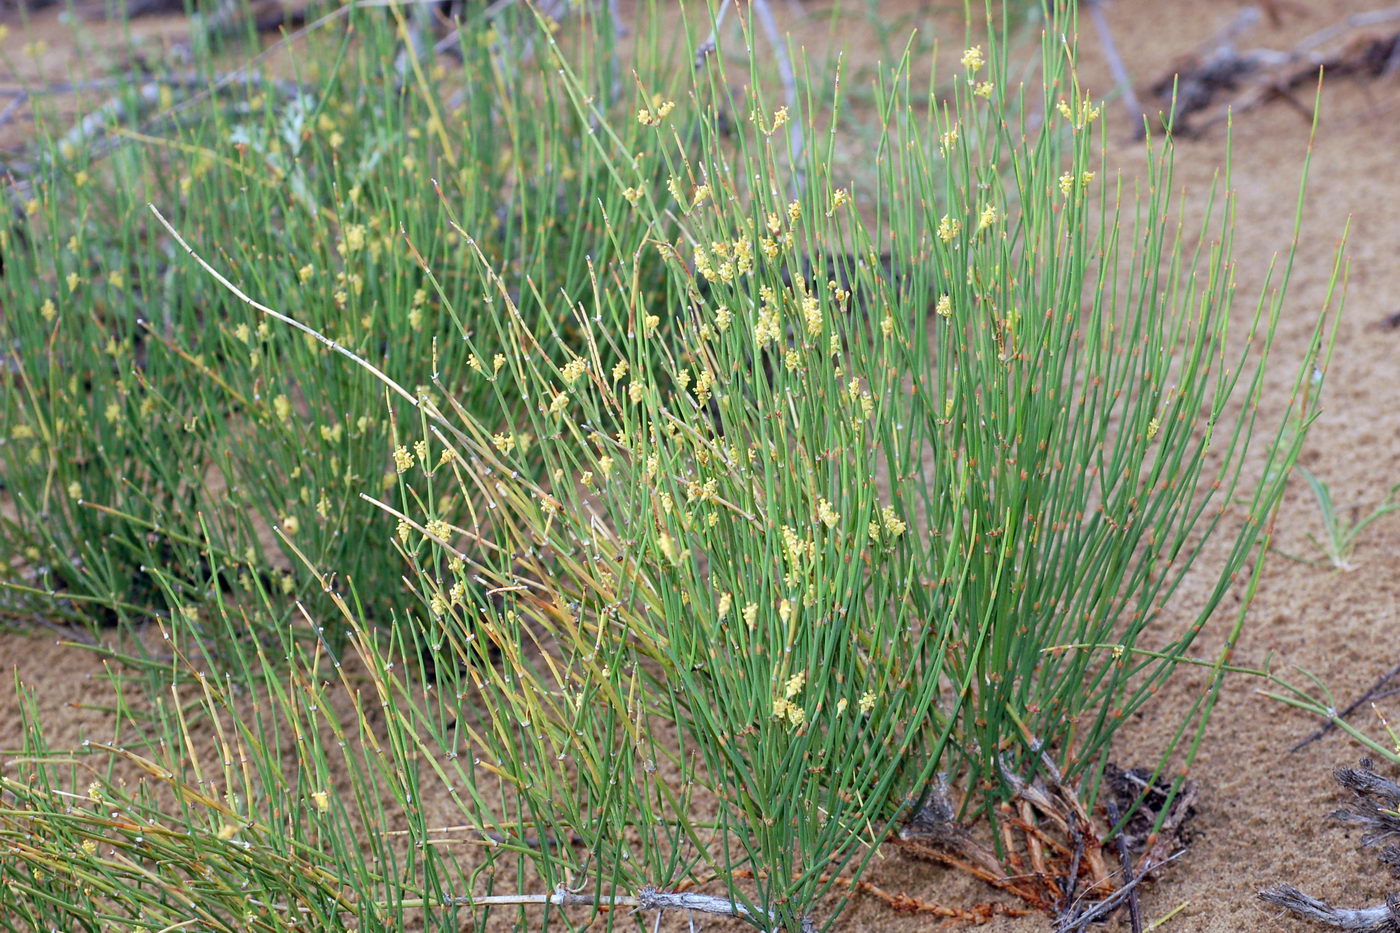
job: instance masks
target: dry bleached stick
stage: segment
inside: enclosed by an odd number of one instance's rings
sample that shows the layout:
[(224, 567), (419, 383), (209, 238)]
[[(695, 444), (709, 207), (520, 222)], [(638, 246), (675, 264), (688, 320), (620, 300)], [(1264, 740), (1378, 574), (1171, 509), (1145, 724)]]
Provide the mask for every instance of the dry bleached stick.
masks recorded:
[(1393, 894), (1388, 896), (1385, 904), (1369, 908), (1353, 909), (1335, 908), (1322, 901), (1304, 894), (1290, 885), (1282, 885), (1260, 893), (1260, 899), (1285, 908), (1303, 917), (1338, 929), (1360, 933), (1392, 933), (1400, 928), (1400, 895)]
[[(608, 908), (631, 908), (638, 911), (654, 911), (679, 910), (756, 919), (769, 926), (772, 920), (739, 903), (719, 896), (690, 892), (670, 892), (648, 887), (643, 889), (635, 896), (614, 896), (610, 897), (578, 893), (561, 885), (551, 894), (527, 894), (445, 897), (444, 903), (455, 906), (522, 905), (593, 906)], [(804, 919), (803, 926), (808, 928), (810, 921)]]
[[(1359, 768), (1340, 768), (1333, 772), (1335, 780), (1353, 792), (1355, 798), (1351, 807), (1334, 813), (1333, 817), (1363, 827), (1362, 846), (1372, 847), (1400, 838), (1400, 816), (1395, 815), (1400, 808), (1400, 784), (1374, 771), (1369, 759), (1363, 759)], [(1338, 908), (1303, 893), (1291, 885), (1281, 885), (1261, 892), (1259, 896), (1265, 902), (1283, 907), (1303, 917), (1338, 929), (1363, 933), (1393, 933), (1400, 930), (1400, 893), (1390, 893), (1383, 905), (1356, 909)], [(1394, 872), (1400, 864), (1400, 847), (1389, 843), (1381, 848), (1378, 858)]]

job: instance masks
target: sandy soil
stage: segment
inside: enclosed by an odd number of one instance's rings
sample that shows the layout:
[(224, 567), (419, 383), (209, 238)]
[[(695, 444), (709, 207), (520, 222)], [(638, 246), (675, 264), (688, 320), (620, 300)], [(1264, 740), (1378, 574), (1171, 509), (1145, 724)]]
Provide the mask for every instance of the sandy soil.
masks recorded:
[[(1400, 331), (1381, 322), (1400, 310), (1400, 226), (1392, 206), (1399, 201), (1400, 84), (1395, 77), (1367, 82), (1343, 78), (1328, 83), (1314, 155), (1302, 249), (1289, 291), (1278, 351), (1283, 362), (1301, 355), (1328, 283), (1335, 243), (1350, 219), (1351, 288), (1327, 385), (1326, 410), (1310, 436), (1303, 463), (1331, 485), (1337, 503), (1370, 507), (1400, 478)], [(1342, 800), (1328, 772), (1359, 757), (1358, 747), (1335, 735), (1292, 755), (1286, 750), (1316, 724), (1260, 694), (1257, 681), (1229, 680), (1193, 774), (1201, 790), (1189, 854), (1144, 893), (1144, 914), (1151, 921), (1177, 911), (1160, 929), (1171, 931), (1305, 930), (1307, 926), (1259, 903), (1256, 892), (1279, 881), (1292, 881), (1314, 895), (1351, 906), (1380, 903), (1388, 883), (1372, 857), (1358, 852), (1356, 836), (1326, 817)], [(1235, 657), (1239, 664), (1306, 668), (1325, 679), (1340, 699), (1358, 695), (1400, 656), (1400, 514), (1373, 525), (1357, 543), (1354, 571), (1343, 573), (1272, 558)], [(1238, 195), (1237, 257), (1241, 315), (1248, 314), (1271, 257), (1288, 246), (1298, 177), (1308, 142), (1309, 123), (1286, 103), (1274, 101), (1235, 118), (1234, 180)], [(43, 636), (0, 635), (0, 659), (32, 688), (54, 747), (105, 734), (105, 715), (91, 707), (109, 696), (100, 665), (88, 652), (56, 646), (50, 632)], [(1118, 0), (1107, 13), (1140, 94), (1235, 14), (1238, 4), (1216, 0)], [(870, 879), (887, 890), (963, 906), (996, 899), (990, 888), (938, 868), (893, 856), (875, 864)], [(1203, 684), (1199, 677), (1183, 676), (1124, 733), (1117, 760), (1126, 765), (1147, 763)], [(1243, 43), (1281, 49), (1348, 14), (1377, 7), (1378, 3), (1276, 3), (1282, 22), (1264, 21)], [(1223, 128), (1179, 145), (1177, 178), (1190, 203), (1198, 203), (1226, 152)], [(1281, 513), (1276, 544), (1294, 553), (1310, 550), (1305, 535), (1320, 528), (1318, 510), (1298, 480)], [(915, 931), (936, 928), (939, 918), (901, 915), (865, 896), (844, 917), (839, 930)], [(1114, 160), (1130, 175), (1138, 161), (1129, 121), (1117, 103), (1107, 108)], [(1110, 86), (1097, 41), (1085, 23), (1082, 51), (1085, 81), (1096, 90)], [(0, 750), (20, 745), (14, 697), (0, 688)], [(1045, 917), (994, 920), (985, 929), (1017, 932), (1048, 929)], [(1212, 655), (1223, 637), (1219, 626), (1200, 654)], [(1400, 722), (1400, 699), (1391, 698), (1388, 712)], [(1188, 590), (1181, 595), (1183, 609), (1201, 596)]]

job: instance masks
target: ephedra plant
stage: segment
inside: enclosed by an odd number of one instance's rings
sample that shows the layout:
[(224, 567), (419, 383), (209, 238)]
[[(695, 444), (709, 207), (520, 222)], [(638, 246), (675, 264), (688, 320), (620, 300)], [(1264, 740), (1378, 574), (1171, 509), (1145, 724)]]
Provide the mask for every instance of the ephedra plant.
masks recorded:
[[(339, 617), (307, 620), (353, 631), (357, 675), (306, 647), (285, 647), (291, 682), (264, 653), (238, 673), (274, 696), (237, 750), (258, 766), (233, 775), (246, 816), (233, 819), (216, 796), (178, 788), (184, 832), (161, 838), (186, 853), (237, 838), (284, 853), (285, 873), (261, 871), (258, 918), (271, 927), (287, 918), (267, 903), (387, 924), (412, 908), (440, 927), (510, 909), (520, 925), (614, 923), (627, 910), (720, 910), (768, 931), (829, 926), (880, 844), (916, 817), (975, 825), (1036, 778), (1048, 778), (1084, 825), (1093, 820), (1115, 732), (1194, 651), (1233, 643), (1244, 615), (1208, 627), (1231, 587), (1256, 584), (1274, 510), (1316, 407), (1329, 345), (1322, 308), (1287, 395), (1260, 407), (1291, 254), (1252, 305), (1235, 300), (1228, 172), (1189, 235), (1172, 212), (1170, 135), (1154, 134), (1136, 201), (1101, 160), (1100, 105), (1074, 75), (1073, 10), (1049, 10), (1035, 81), (1014, 85), (996, 28), (917, 92), (907, 59), (878, 82), (870, 177), (832, 178), (841, 102), (810, 85), (770, 101), (755, 52), (747, 77), (726, 72), (722, 30), (714, 55), (686, 53), (686, 94), (635, 87), (635, 125), (603, 110), (545, 27), (540, 39), (620, 200), (608, 204), (582, 293), (518, 287), (444, 201), (444, 236), (462, 243), (482, 286), (457, 307), (430, 261), (421, 268), (466, 357), (424, 393), (378, 371), (395, 416), (396, 490), (363, 492), (384, 514), (416, 598), (381, 639), (317, 566)], [(1229, 651), (1164, 749), (1158, 776), (1177, 777), (1200, 743)], [(337, 723), (324, 685), (343, 680), (354, 730), (378, 752), (364, 761), (312, 735)], [(167, 704), (157, 722), (163, 781), (193, 780), (179, 757), (191, 726)], [(279, 749), (265, 730), (293, 733), (306, 801), (280, 785)], [(50, 825), (95, 825), (61, 818), (35, 779), (11, 788)], [(233, 692), (195, 676), (212, 722), (236, 720)], [(347, 759), (354, 806), (319, 789)], [(1184, 607), (1175, 599), (1188, 572), (1205, 578), (1204, 596)], [(175, 629), (176, 657), (199, 658), (203, 636)], [(182, 241), (206, 273), (219, 271), (212, 244)], [(451, 386), (463, 380), (491, 404), (460, 405)], [(156, 868), (131, 884), (174, 884)], [(340, 346), (346, 367), (369, 362)], [(221, 880), (243, 870), (219, 859)], [(248, 298), (269, 312), (276, 294)]]

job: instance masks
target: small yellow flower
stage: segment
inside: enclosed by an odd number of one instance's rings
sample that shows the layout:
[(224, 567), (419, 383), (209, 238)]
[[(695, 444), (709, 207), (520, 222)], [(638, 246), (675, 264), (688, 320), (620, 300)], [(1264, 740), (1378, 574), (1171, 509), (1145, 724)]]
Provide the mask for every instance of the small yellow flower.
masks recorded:
[(966, 50), (962, 55), (961, 62), (962, 66), (970, 73), (974, 73), (980, 69), (986, 63), (980, 46), (975, 46)]
[(945, 154), (952, 149), (953, 149), (959, 137), (958, 127), (954, 126), (940, 136), (940, 145)]
[(296, 536), (300, 529), (300, 522), (296, 515), (285, 515), (282, 519), (282, 527), (288, 535)]
[(642, 191), (635, 187), (630, 186), (623, 190), (623, 196), (630, 204), (636, 204), (642, 195)]
[(309, 281), (315, 276), (315, 269), (311, 264), (307, 264), (298, 269), (298, 278), (303, 284)]
[(848, 700), (842, 696), (837, 702), (835, 709), (835, 711), (838, 716), (844, 712), (848, 705)]
[(568, 395), (564, 392), (560, 392), (555, 394), (550, 403), (548, 410), (550, 414), (556, 414), (564, 410), (568, 404)]
[(872, 712), (876, 702), (876, 697), (872, 692), (866, 691), (860, 698), (858, 702), (858, 709), (862, 715), (868, 715)]
[(361, 224), (351, 224), (344, 229), (343, 240), (339, 247), (342, 255), (355, 252), (364, 248), (366, 244), (366, 227)]
[(52, 299), (50, 298), (45, 300), (40, 309), (40, 313), (46, 322), (52, 322), (57, 314), (56, 306)]
[(724, 619), (728, 614), (732, 606), (732, 594), (725, 592), (720, 599), (717, 608), (717, 618)]
[(785, 685), (784, 692), (785, 698), (790, 700), (799, 694), (805, 686), (806, 678), (806, 672), (799, 672), (789, 677)]
[(989, 204), (983, 208), (979, 218), (978, 228), (979, 232), (994, 224), (998, 219), (998, 212), (994, 205)]
[(425, 531), (429, 536), (445, 542), (451, 537), (452, 529), (448, 523), (440, 519), (432, 519), (427, 522), (425, 526)]
[(941, 241), (945, 243), (949, 243), (959, 235), (962, 228), (961, 221), (948, 215), (944, 215), (941, 219), (938, 227), (937, 234)]
[(75, 272), (67, 274), (66, 283), (70, 293), (75, 292), (81, 282), (81, 277)]
[(1149, 422), (1146, 431), (1146, 436), (1148, 440), (1152, 440), (1156, 436), (1160, 429), (1160, 423), (1158, 418), (1154, 417)]
[(82, 497), (82, 490), (81, 486), (78, 482), (74, 481), (69, 483), (67, 490), (69, 497), (75, 500), (80, 500)]
[(278, 419), (284, 422), (288, 421), (292, 413), (292, 406), (286, 395), (278, 395), (273, 401), (273, 408)]
[(818, 299), (813, 295), (807, 295), (802, 302), (802, 311), (807, 334), (813, 337), (821, 335), (823, 327), (823, 317)]
[(26, 216), (33, 216), (37, 214), (40, 208), (40, 201), (36, 198), (28, 200), (25, 204), (24, 209)]
[(399, 445), (394, 450), (392, 454), (396, 472), (400, 474), (411, 468), (414, 464), (414, 455), (403, 445)]
[(818, 500), (818, 507), (817, 511), (819, 520), (829, 528), (833, 528), (840, 522), (840, 516), (834, 509), (831, 503), (823, 497)]
[(799, 201), (794, 200), (790, 202), (787, 208), (787, 215), (791, 223), (796, 224), (800, 219), (802, 215), (802, 207)]
[(561, 371), (561, 375), (566, 385), (572, 385), (587, 372), (587, 362), (580, 358), (575, 358), (564, 365)]
[(223, 824), (217, 832), (217, 837), (221, 840), (226, 841), (231, 839), (238, 833), (238, 826), (231, 824)]
[(983, 81), (977, 85), (974, 91), (975, 95), (981, 98), (988, 99), (993, 95), (996, 86), (990, 81)]
[(907, 528), (906, 523), (899, 518), (892, 506), (886, 506), (881, 513), (881, 517), (884, 530), (893, 536), (897, 537), (903, 534)]
[(310, 795), (314, 806), (320, 812), (326, 812), (329, 808), (329, 795), (324, 791), (315, 791)]
[(1060, 176), (1059, 181), (1059, 187), (1062, 195), (1068, 197), (1072, 191), (1075, 183), (1075, 178), (1073, 174), (1069, 173), (1065, 173)]
[(756, 625), (756, 621), (759, 610), (759, 606), (755, 603), (750, 602), (746, 605), (742, 613), (743, 620), (749, 629), (753, 629)]

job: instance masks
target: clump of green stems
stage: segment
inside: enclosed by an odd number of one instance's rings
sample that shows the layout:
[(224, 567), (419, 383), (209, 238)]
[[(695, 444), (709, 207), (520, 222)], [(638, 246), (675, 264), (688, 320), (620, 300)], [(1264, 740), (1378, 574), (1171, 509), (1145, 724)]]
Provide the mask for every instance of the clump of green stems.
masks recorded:
[[(117, 96), (140, 120), (101, 139), (77, 136), (38, 104), (32, 173), (10, 191), (20, 209), (4, 221), (0, 332), (7, 388), (0, 398), (0, 467), (12, 511), (0, 512), (0, 551), (22, 571), (3, 584), (6, 614), (78, 621), (141, 621), (167, 608), (151, 568), (162, 568), (187, 607), (210, 600), (215, 589), (236, 598), (254, 593), (254, 581), (315, 603), (321, 597), (269, 530), (278, 527), (318, 562), (362, 583), (368, 611), (384, 620), (402, 587), (388, 535), (366, 533), (378, 518), (356, 495), (394, 485), (387, 441), (395, 435), (379, 384), (300, 333), (266, 320), (209, 279), (177, 277), (169, 241), (152, 235), (146, 203), (159, 202), (192, 238), (219, 242), (219, 256), (247, 290), (278, 297), (285, 311), (417, 388), (437, 372), (466, 373), (467, 346), (456, 334), (476, 331), (480, 282), (463, 247), (441, 236), (448, 212), (477, 231), (480, 246), (517, 290), (532, 286), (571, 305), (588, 289), (588, 258), (606, 262), (611, 244), (595, 235), (608, 215), (627, 228), (624, 199), (585, 140), (588, 130), (556, 85), (541, 80), (529, 13), (509, 5), (489, 17), (472, 7), (451, 49), (462, 61), (450, 70), (427, 60), (397, 74), (398, 21), (385, 11), (351, 5), (281, 49), (287, 81), (254, 73), (231, 82), (214, 69), (225, 59), (196, 41), (199, 82), (184, 73), (136, 77)], [(592, 6), (571, 29), (582, 81), (601, 104), (623, 88), (614, 23)], [(457, 378), (446, 386), (460, 404), (481, 412), (489, 395), (478, 381)], [(635, 70), (649, 81), (665, 46), (655, 37), (639, 43)], [(139, 83), (163, 85), (164, 109), (142, 111)], [(484, 336), (473, 345), (487, 366), (501, 349)], [(438, 270), (432, 288), (413, 255)], [(216, 89), (206, 98), (187, 98), (197, 86)], [(454, 323), (443, 301), (465, 314)], [(217, 553), (222, 574), (209, 575)]]
[(1307, 539), (1322, 556), (1321, 560), (1285, 555), (1301, 562), (1328, 565), (1340, 571), (1355, 570), (1351, 557), (1358, 538), (1371, 524), (1400, 508), (1400, 484), (1393, 486), (1377, 506), (1365, 516), (1360, 516), (1359, 509), (1353, 509), (1351, 522), (1342, 517), (1333, 502), (1329, 486), (1304, 467), (1298, 465), (1297, 469), (1307, 483), (1317, 503), (1323, 527), (1322, 537), (1308, 533)]
[[(1324, 307), (1277, 426), (1260, 426), (1259, 404), (1292, 253), (1235, 337), (1228, 172), (1193, 238), (1171, 222), (1171, 142), (1151, 143), (1141, 199), (1127, 204), (1101, 161), (1097, 103), (1075, 80), (1072, 10), (1050, 10), (1035, 83), (1010, 84), (1004, 34), (993, 28), (945, 78), (916, 93), (906, 58), (877, 82), (873, 178), (831, 177), (841, 106), (806, 81), (796, 101), (771, 100), (752, 51), (747, 80), (725, 73), (723, 46), (659, 97), (640, 85), (622, 121), (545, 26), (536, 41), (584, 133), (576, 157), (594, 168), (600, 221), (580, 233), (583, 283), (571, 292), (522, 276), (491, 247), (491, 222), (443, 196), (400, 274), (422, 283), (459, 350), (417, 389), (418, 370), (347, 340), (314, 363), (348, 381), (374, 366), (396, 427), (374, 456), (397, 467), (395, 488), (359, 483), (417, 598), (376, 637), (359, 577), (338, 587), (333, 563), (284, 530), (279, 539), (326, 596), (261, 647), (245, 636), (285, 601), (256, 578), (248, 601), (211, 591), (205, 627), (171, 616), (167, 669), (148, 668), (151, 687), (173, 680), (170, 697), (122, 704), (135, 737), (92, 757), (98, 797), (122, 801), (96, 818), (64, 799), (63, 767), (36, 730), (0, 832), (37, 841), (0, 870), (37, 921), (77, 915), (96, 925), (131, 886), (143, 917), (176, 920), (186, 879), (209, 869), (211, 927), (248, 908), (267, 930), (304, 917), (322, 924), (400, 925), (410, 909), (429, 927), (458, 929), (463, 909), (481, 926), (503, 902), (522, 925), (616, 923), (614, 907), (654, 904), (650, 890), (710, 884), (732, 911), (762, 930), (829, 927), (881, 839), (911, 814), (936, 779), (956, 791), (962, 819), (994, 818), (1010, 772), (1029, 779), (1047, 755), (1092, 809), (1115, 732), (1191, 654), (1237, 577), (1254, 593), (1278, 500), (1316, 410), (1330, 346)], [(303, 319), (296, 288), (220, 257), (218, 235), (186, 231), (183, 243), (254, 298)], [(1223, 648), (1207, 686), (1164, 749), (1159, 772), (1189, 768), (1230, 661)], [(1172, 600), (1189, 571), (1214, 582), (1189, 611)], [(152, 864), (133, 833), (156, 823), (162, 852)], [(153, 776), (146, 791), (119, 790), (128, 764)], [(178, 607), (184, 584), (157, 569), (154, 585)], [(201, 527), (210, 579), (228, 563)], [(207, 734), (219, 749), (217, 769), (192, 752)], [(331, 630), (348, 632), (349, 657), (322, 642)], [(231, 644), (228, 669), (200, 671)], [(289, 746), (301, 782), (283, 782)], [(477, 285), (455, 294), (448, 269)], [(205, 278), (191, 262), (181, 288)]]

